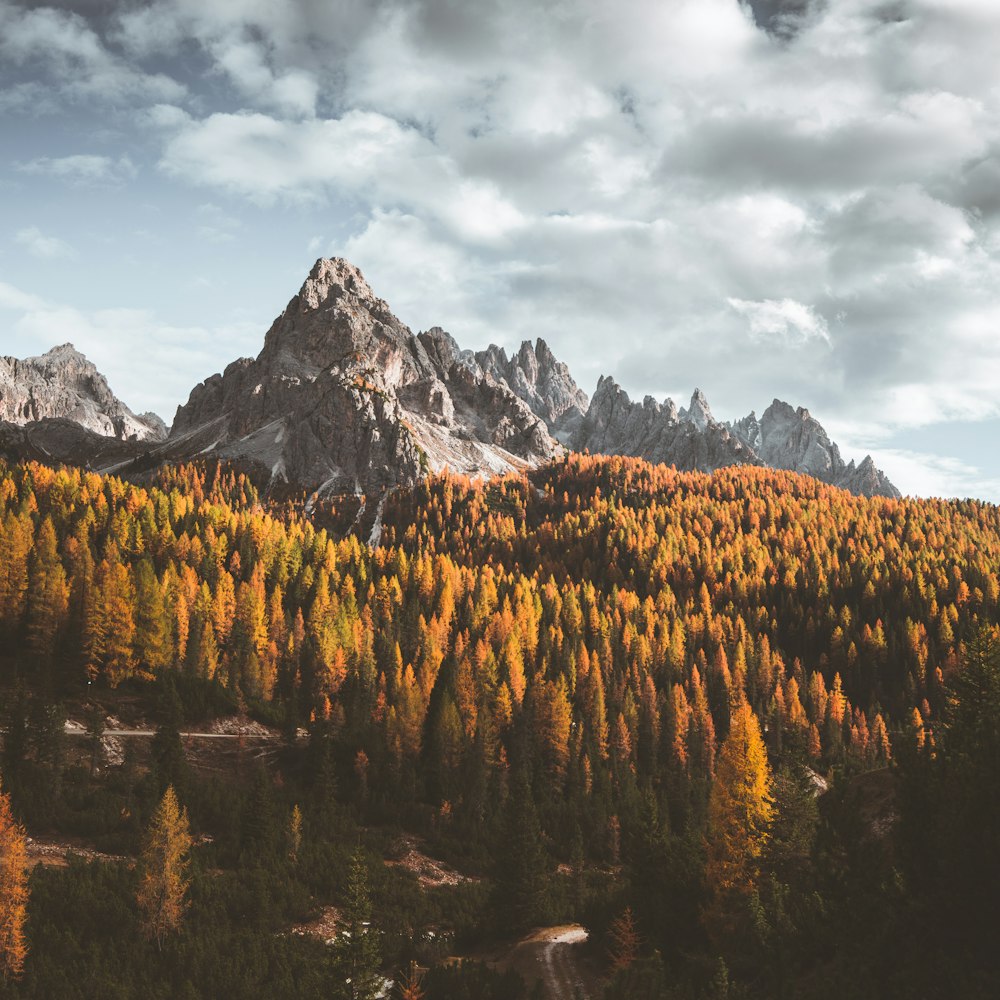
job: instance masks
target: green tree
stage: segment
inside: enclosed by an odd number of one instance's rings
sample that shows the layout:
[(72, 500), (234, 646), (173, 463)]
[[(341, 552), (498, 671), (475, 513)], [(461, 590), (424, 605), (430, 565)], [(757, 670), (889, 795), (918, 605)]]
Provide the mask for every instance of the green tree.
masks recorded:
[(496, 884), (495, 891), (497, 913), (505, 933), (509, 931), (520, 932), (528, 929), (544, 918), (547, 900), (546, 856), (542, 842), (540, 823), (527, 779), (522, 775), (515, 778), (500, 824), (500, 840), (497, 850)]
[(963, 664), (950, 684), (947, 714), (942, 727), (937, 731), (935, 755), (920, 754), (910, 777), (926, 784), (920, 795), (904, 795), (904, 828), (920, 827), (920, 853), (911, 859), (912, 880), (940, 924), (942, 937), (962, 949), (975, 949), (982, 958), (994, 955), (996, 926), (1000, 916), (1000, 725), (1000, 629), (984, 627), (969, 642)]
[(381, 957), (377, 930), (372, 923), (372, 906), (369, 884), (369, 876), (364, 853), (360, 845), (352, 855), (341, 911), (342, 919), (336, 941), (336, 967), (341, 981), (338, 985), (338, 995), (345, 1000), (375, 1000), (382, 988), (382, 978), (379, 974)]

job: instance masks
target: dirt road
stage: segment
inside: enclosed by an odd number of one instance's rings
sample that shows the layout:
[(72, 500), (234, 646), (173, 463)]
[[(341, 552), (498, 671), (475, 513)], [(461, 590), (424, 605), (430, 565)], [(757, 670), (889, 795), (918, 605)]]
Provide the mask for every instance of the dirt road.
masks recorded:
[(549, 1000), (591, 1000), (596, 995), (593, 977), (582, 968), (579, 959), (579, 948), (588, 938), (588, 931), (580, 925), (562, 925), (537, 930), (517, 944), (503, 964), (518, 971), (529, 985), (539, 979), (543, 980)]

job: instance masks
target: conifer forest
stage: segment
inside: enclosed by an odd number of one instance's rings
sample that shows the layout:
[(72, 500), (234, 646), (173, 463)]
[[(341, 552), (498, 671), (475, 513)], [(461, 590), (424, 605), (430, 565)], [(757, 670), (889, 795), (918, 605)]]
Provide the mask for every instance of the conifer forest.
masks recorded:
[[(746, 467), (691, 474), (633, 459), (571, 455), (525, 474), (484, 481), (443, 474), (386, 495), (379, 545), (358, 540), (356, 498), (270, 497), (245, 473), (212, 461), (125, 478), (33, 463), (0, 465), (0, 776), (0, 995), (13, 998), (336, 997), (712, 1000), (716, 998), (995, 997), (1000, 832), (1000, 510), (984, 502), (857, 497), (798, 474)], [(579, 944), (562, 951), (556, 975), (540, 974), (561, 933)]]

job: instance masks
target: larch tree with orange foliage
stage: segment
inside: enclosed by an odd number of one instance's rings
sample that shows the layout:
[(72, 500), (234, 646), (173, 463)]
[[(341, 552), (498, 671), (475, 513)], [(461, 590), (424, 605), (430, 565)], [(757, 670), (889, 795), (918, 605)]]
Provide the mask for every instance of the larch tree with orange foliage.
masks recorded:
[(26, 843), (25, 831), (16, 821), (13, 815), (9, 796), (0, 790), (0, 973), (4, 982), (21, 977), (27, 952), (24, 930), (28, 897)]
[(159, 950), (167, 936), (179, 930), (182, 917), (187, 904), (185, 898), (189, 884), (187, 873), (188, 861), (187, 856), (192, 844), (186, 810), (180, 808), (172, 785), (168, 787), (150, 823), (142, 856), (142, 874), (137, 900), (142, 916), (142, 928), (146, 937), (156, 941)]
[(748, 703), (741, 699), (732, 709), (730, 730), (719, 751), (708, 809), (706, 880), (709, 898), (704, 921), (713, 934), (720, 936), (730, 930), (737, 920), (740, 904), (749, 897), (757, 884), (760, 859), (769, 836), (769, 828), (775, 815), (771, 772), (758, 721)]

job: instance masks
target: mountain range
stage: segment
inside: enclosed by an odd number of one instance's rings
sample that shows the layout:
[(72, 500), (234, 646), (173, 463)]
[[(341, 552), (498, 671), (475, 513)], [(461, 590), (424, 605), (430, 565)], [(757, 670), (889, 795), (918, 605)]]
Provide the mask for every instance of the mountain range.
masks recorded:
[(379, 493), (444, 468), (471, 475), (490, 475), (534, 467), (570, 450), (636, 456), (690, 470), (709, 471), (736, 463), (800, 471), (859, 495), (900, 495), (868, 456), (859, 464), (847, 462), (811, 413), (775, 399), (759, 418), (754, 413), (731, 423), (716, 421), (701, 390), (695, 390), (688, 407), (678, 409), (672, 400), (634, 402), (612, 378), (603, 377), (590, 400), (543, 340), (525, 341), (512, 357), (495, 344), (478, 353), (463, 348), (439, 326), (414, 335), (374, 293), (357, 267), (340, 258), (318, 260), (300, 289), (268, 331), (258, 357), (239, 359), (195, 387), (177, 410), (169, 431), (155, 414), (135, 415), (112, 391), (96, 367), (67, 343), (35, 359), (0, 358), (0, 454), (76, 463), (104, 470), (213, 456), (251, 466), (278, 481), (322, 495)]

